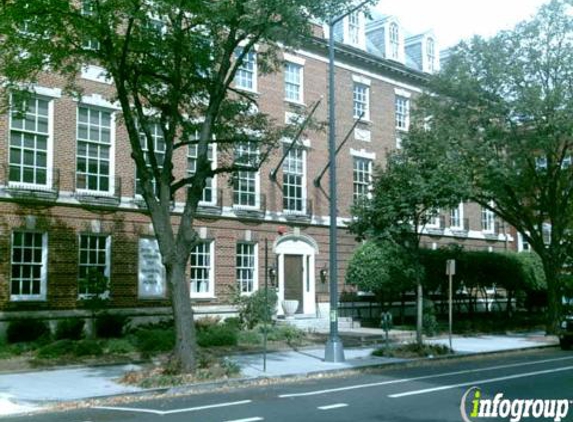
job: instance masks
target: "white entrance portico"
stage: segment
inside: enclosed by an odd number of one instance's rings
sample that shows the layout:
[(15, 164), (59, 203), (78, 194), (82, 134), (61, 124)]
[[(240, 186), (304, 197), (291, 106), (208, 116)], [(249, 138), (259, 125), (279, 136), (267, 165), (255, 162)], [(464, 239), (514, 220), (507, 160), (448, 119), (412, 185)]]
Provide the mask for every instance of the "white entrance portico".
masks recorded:
[(278, 312), (280, 316), (284, 313), (280, 304), (284, 300), (298, 300), (300, 304), (295, 314), (303, 314), (307, 316), (314, 316), (316, 312), (315, 289), (315, 255), (318, 254), (318, 246), (315, 240), (308, 236), (302, 235), (289, 234), (281, 236), (276, 240), (273, 246), (273, 250), (278, 259), (278, 299), (279, 301)]

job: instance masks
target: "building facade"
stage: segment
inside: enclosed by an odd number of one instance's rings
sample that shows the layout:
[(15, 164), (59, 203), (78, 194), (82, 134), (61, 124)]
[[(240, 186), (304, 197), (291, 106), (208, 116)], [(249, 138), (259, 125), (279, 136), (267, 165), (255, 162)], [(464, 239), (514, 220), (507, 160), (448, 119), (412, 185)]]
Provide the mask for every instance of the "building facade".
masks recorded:
[[(79, 78), (85, 94), (78, 100), (62, 94), (63, 80), (56, 74), (43, 74), (32, 98), (11, 97), (13, 108), (0, 116), (0, 291), (0, 322), (30, 314), (46, 319), (85, 314), (83, 299), (93, 293), (82, 280), (94, 269), (108, 278), (111, 308), (141, 318), (170, 314), (167, 290), (152, 227), (138, 189), (137, 175), (117, 106), (108, 101), (114, 89), (98, 67), (86, 66)], [(192, 252), (188, 269), (191, 301), (198, 313), (233, 313), (230, 299), (233, 286), (246, 295), (263, 286), (265, 278), (265, 256), (276, 270), (279, 299), (299, 300), (298, 314), (327, 317), (328, 288), (323, 275), (328, 272), (328, 172), (319, 177), (328, 164), (327, 133), (307, 131), (292, 149), (288, 140), (270, 156), (259, 171), (243, 170), (233, 177), (220, 175), (209, 181), (194, 225), (203, 242)], [(352, 14), (336, 26), (336, 91), (338, 144), (349, 137), (337, 156), (339, 225), (338, 252), (339, 285), (342, 291), (353, 288), (345, 284), (345, 268), (357, 243), (345, 228), (353, 201), (369, 193), (374, 166), (383, 165), (386, 151), (400, 147), (401, 138), (408, 129), (410, 108), (417, 94), (422, 92), (427, 75), (439, 69), (438, 43), (431, 32), (408, 37), (396, 17), (376, 16), (368, 23), (362, 14)], [(257, 94), (260, 109), (280, 121), (289, 121), (319, 102), (314, 117), (326, 122), (328, 69), (326, 29), (316, 24), (314, 37), (302, 49), (284, 54), (284, 69), (271, 75), (258, 75), (256, 52), (251, 53), (237, 75), (234, 87)], [(424, 245), (430, 248), (454, 242), (470, 249), (514, 249), (513, 240), (492, 213), (473, 204), (460, 204), (459, 208), (442, 212), (425, 229)], [(195, 152), (191, 146), (174, 164), (181, 175), (193, 173)], [(173, 207), (174, 223), (181, 215), (184, 197), (176, 197)], [(247, 144), (236, 153), (243, 157), (258, 152)], [(153, 127), (158, 152), (163, 147), (160, 131)], [(212, 148), (212, 165), (217, 166), (217, 150)]]

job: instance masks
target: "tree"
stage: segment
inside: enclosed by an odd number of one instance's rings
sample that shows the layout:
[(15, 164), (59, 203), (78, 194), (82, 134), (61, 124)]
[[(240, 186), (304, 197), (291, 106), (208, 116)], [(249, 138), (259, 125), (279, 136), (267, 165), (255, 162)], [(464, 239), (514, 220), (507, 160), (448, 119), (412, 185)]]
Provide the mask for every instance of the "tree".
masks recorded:
[[(357, 234), (362, 238), (368, 238), (386, 242), (399, 249), (400, 260), (411, 281), (412, 285), (417, 287), (417, 343), (422, 344), (423, 314), (423, 294), (422, 283), (424, 279), (424, 273), (420, 255), (420, 246), (423, 229), (436, 215), (440, 209), (451, 208), (458, 205), (465, 195), (467, 187), (465, 180), (459, 173), (452, 172), (450, 167), (440, 165), (438, 157), (446, 152), (435, 148), (431, 151), (435, 156), (435, 164), (429, 166), (417, 160), (417, 155), (410, 156), (410, 147), (390, 152), (387, 156), (386, 167), (377, 169), (373, 184), (372, 199), (366, 199), (352, 208), (354, 218), (349, 227), (352, 232)], [(408, 146), (409, 140), (405, 139), (403, 144)]]
[[(430, 80), (427, 94), (420, 98), (410, 135), (410, 153), (422, 166), (442, 165), (467, 176), (472, 189), (469, 198), (494, 212), (521, 233), (541, 259), (547, 283), (549, 300), (547, 331), (554, 332), (561, 316), (561, 302), (564, 265), (573, 250), (573, 92), (573, 19), (570, 0), (553, 0), (540, 8), (535, 18), (517, 25), (512, 31), (504, 31), (487, 40), (477, 37), (454, 48), (441, 72)], [(435, 150), (450, 152), (439, 157), (435, 154)]]
[[(195, 335), (185, 270), (192, 249), (198, 242), (198, 236), (193, 227), (195, 214), (207, 180), (217, 174), (258, 168), (278, 139), (289, 134), (288, 127), (278, 127), (270, 117), (257, 109), (257, 95), (236, 89), (233, 82), (238, 71), (256, 60), (259, 75), (274, 71), (280, 63), (278, 52), (285, 46), (295, 47), (311, 34), (311, 19), (323, 19), (352, 7), (347, 0), (330, 0), (318, 2), (311, 0), (77, 0), (6, 0), (0, 7), (0, 34), (4, 42), (0, 54), (0, 68), (6, 93), (27, 92), (34, 83), (43, 79), (46, 71), (61, 75), (68, 91), (79, 97), (82, 92), (77, 76), (86, 64), (101, 66), (115, 89), (114, 101), (119, 105), (144, 199), (156, 234), (169, 285), (176, 330), (175, 363), (182, 371), (192, 371), (195, 365)], [(174, 167), (175, 157), (183, 155), (189, 146), (196, 148), (196, 171), (191, 175), (181, 177)], [(183, 211), (179, 219), (171, 216), (171, 204), (175, 197), (185, 198)], [(209, 147), (214, 144), (218, 147), (218, 168), (212, 169), (209, 159)], [(153, 132), (154, 124), (159, 126), (164, 145), (157, 152)]]
[(356, 250), (349, 262), (346, 274), (346, 282), (357, 286), (361, 290), (375, 293), (382, 302), (390, 301), (398, 294), (407, 289), (413, 287), (408, 284), (412, 280), (404, 272), (409, 266), (401, 260), (403, 256), (398, 249), (391, 242), (385, 241), (380, 242), (372, 241), (367, 241)]

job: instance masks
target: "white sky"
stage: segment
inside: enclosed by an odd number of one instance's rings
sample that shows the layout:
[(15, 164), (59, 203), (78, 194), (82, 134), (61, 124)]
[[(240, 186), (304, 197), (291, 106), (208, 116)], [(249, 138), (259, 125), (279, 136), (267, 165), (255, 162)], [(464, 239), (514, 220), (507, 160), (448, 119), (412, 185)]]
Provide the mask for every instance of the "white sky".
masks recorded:
[(420, 33), (433, 28), (440, 50), (454, 45), (461, 40), (469, 38), (475, 34), (490, 37), (500, 30), (513, 28), (516, 23), (529, 18), (536, 12), (539, 6), (550, 0), (380, 0), (375, 9), (382, 13), (397, 16), (406, 31), (413, 34)]

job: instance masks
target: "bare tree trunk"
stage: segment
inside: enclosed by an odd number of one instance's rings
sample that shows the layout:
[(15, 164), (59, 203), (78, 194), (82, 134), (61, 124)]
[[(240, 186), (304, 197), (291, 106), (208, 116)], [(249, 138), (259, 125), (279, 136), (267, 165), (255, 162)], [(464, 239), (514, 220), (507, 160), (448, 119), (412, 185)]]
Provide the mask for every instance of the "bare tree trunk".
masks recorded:
[(167, 277), (169, 281), (171, 289), (171, 300), (174, 318), (176, 339), (176, 343), (173, 352), (173, 359), (176, 366), (180, 372), (189, 373), (194, 371), (196, 362), (195, 354), (196, 350), (196, 340), (192, 306), (190, 304), (190, 292), (185, 272), (187, 260), (179, 259), (167, 266)]
[(418, 281), (417, 288), (417, 313), (416, 336), (416, 340), (417, 344), (421, 346), (423, 343), (422, 332), (423, 334), (423, 290), (422, 283)]

